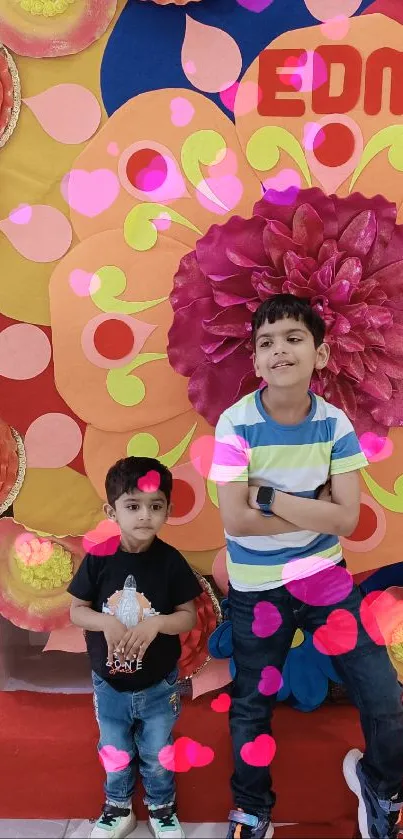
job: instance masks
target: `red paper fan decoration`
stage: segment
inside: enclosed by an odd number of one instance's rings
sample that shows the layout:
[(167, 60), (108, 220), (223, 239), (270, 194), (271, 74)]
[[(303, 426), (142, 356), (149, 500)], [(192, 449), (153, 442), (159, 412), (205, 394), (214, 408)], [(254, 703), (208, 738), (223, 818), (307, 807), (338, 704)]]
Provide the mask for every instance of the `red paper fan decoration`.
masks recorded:
[(13, 132), (19, 116), (21, 101), (21, 96), (20, 83), (17, 69), (14, 61), (7, 49), (0, 44), (0, 147), (4, 146)]
[(197, 615), (197, 623), (193, 630), (180, 636), (182, 652), (179, 664), (179, 679), (185, 679), (190, 678), (194, 675), (209, 661), (208, 646), (208, 639), (222, 619), (219, 603), (210, 584), (200, 575), (195, 572), (199, 582), (203, 589), (203, 593), (195, 600)]

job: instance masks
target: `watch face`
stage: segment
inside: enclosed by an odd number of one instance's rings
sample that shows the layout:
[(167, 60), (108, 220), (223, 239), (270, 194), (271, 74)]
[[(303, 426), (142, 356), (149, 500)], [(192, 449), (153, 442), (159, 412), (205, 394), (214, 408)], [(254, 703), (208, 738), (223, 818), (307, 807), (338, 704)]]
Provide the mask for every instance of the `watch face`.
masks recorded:
[(271, 487), (260, 487), (258, 491), (257, 498), (257, 503), (264, 507), (270, 507), (273, 501), (274, 495), (274, 489)]

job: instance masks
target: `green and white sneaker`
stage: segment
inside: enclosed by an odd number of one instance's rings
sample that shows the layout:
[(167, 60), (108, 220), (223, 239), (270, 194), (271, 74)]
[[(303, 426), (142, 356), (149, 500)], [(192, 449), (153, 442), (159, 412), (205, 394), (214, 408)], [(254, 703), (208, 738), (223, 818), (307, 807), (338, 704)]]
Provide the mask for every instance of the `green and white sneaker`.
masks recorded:
[(129, 835), (136, 827), (136, 818), (131, 807), (125, 808), (114, 806), (106, 803), (103, 812), (90, 833), (90, 839), (123, 839)]
[(185, 834), (177, 817), (174, 805), (161, 806), (163, 807), (149, 808), (149, 819), (148, 824), (151, 834), (157, 839), (185, 839)]

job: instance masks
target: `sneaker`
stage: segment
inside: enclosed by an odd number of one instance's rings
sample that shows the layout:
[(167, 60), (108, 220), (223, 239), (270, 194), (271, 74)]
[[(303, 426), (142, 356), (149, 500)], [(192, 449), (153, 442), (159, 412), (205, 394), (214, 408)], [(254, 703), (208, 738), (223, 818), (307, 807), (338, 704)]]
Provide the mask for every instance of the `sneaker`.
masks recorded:
[(229, 818), (229, 827), (227, 835), (227, 839), (271, 839), (274, 833), (274, 828), (269, 818), (265, 819), (246, 813), (240, 809), (230, 811)]
[(149, 815), (148, 826), (152, 835), (158, 839), (185, 839), (185, 835), (177, 816), (173, 805), (163, 806), (149, 809)]
[(362, 839), (396, 839), (399, 835), (400, 813), (403, 803), (397, 800), (382, 800), (378, 798), (366, 780), (362, 765), (363, 754), (358, 749), (351, 749), (345, 757), (343, 765), (343, 773), (347, 784), (351, 790), (357, 797), (359, 802), (358, 813), (359, 828)]
[(90, 834), (90, 839), (122, 839), (130, 834), (136, 828), (136, 818), (131, 808), (123, 808), (106, 804), (102, 814), (96, 823)]

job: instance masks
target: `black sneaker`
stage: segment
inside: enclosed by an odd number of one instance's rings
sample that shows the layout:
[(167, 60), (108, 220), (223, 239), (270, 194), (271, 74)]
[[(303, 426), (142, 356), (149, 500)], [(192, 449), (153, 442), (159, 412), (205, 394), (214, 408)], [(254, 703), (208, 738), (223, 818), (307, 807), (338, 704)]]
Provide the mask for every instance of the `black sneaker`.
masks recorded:
[(227, 839), (271, 839), (274, 833), (274, 829), (269, 817), (265, 819), (251, 814), (245, 813), (242, 809), (231, 810), (229, 817), (229, 826), (227, 835)]
[(362, 839), (398, 839), (400, 832), (400, 819), (403, 802), (396, 799), (382, 800), (377, 797), (367, 781), (362, 766), (362, 754), (358, 749), (353, 749), (346, 755), (343, 765), (343, 773), (348, 786), (356, 794), (359, 803), (358, 812), (359, 829)]

